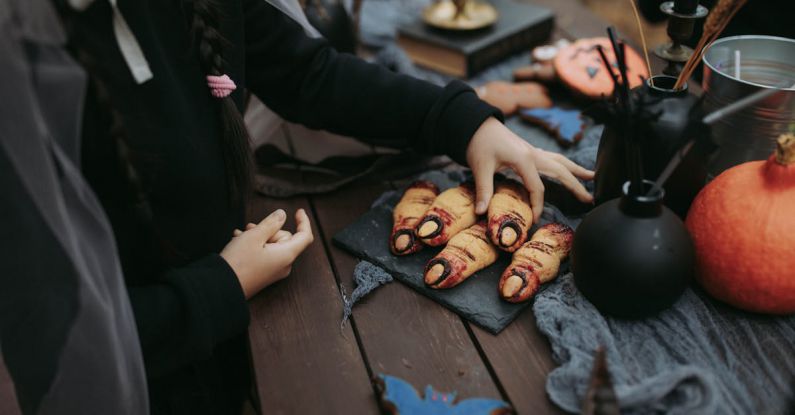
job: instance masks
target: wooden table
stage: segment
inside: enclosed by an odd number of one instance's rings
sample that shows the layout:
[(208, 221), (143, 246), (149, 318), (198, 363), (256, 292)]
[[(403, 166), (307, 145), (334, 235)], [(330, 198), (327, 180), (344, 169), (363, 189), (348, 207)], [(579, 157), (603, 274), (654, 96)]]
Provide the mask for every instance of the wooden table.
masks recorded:
[[(489, 397), (507, 400), (521, 414), (561, 413), (549, 400), (545, 392), (546, 375), (554, 367), (548, 341), (538, 332), (531, 309), (525, 312), (499, 335), (493, 336), (398, 282), (381, 287), (355, 307), (350, 322), (341, 328), (342, 303), (340, 295), (340, 284), (351, 292), (353, 269), (358, 260), (330, 243), (332, 236), (365, 212), (379, 194), (395, 187), (395, 183), (368, 183), (354, 185), (329, 195), (281, 200), (258, 198), (252, 206), (250, 217), (254, 222), (276, 208), (307, 209), (313, 222), (316, 241), (295, 265), (289, 278), (265, 290), (251, 301), (252, 320), (250, 330), (252, 362), (256, 379), (256, 391), (264, 414), (371, 414), (379, 412), (371, 378), (380, 373), (400, 376), (422, 390), (428, 383), (443, 391), (457, 391), (461, 397)], [(595, 17), (578, 0), (535, 0), (556, 12), (557, 26), (555, 36), (572, 38), (604, 35), (607, 24)]]

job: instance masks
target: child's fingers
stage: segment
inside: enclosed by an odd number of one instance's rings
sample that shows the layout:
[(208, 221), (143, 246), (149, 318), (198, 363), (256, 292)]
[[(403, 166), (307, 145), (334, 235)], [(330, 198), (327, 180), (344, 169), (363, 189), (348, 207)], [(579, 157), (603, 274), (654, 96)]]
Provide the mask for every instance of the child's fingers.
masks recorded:
[(561, 166), (560, 171), (560, 175), (557, 179), (571, 192), (573, 193), (578, 200), (585, 203), (589, 203), (593, 202), (593, 197), (576, 177), (568, 170)]
[(567, 169), (575, 176), (581, 179), (586, 180), (591, 180), (595, 177), (595, 172), (587, 169), (577, 164), (571, 160), (561, 154), (549, 151), (545, 151), (546, 154), (550, 155), (551, 158), (561, 164)]
[[(273, 243), (280, 242), (287, 239), (293, 235), (288, 231), (283, 230), (279, 230), (276, 234), (267, 241), (267, 243)], [(238, 229), (234, 229), (233, 233), (233, 237), (237, 237), (243, 234), (245, 232)], [(257, 225), (252, 223), (248, 223), (245, 228), (247, 232), (248, 231), (254, 229)]]
[(529, 162), (514, 166), (514, 169), (522, 179), (530, 195), (531, 208), (534, 216), (533, 221), (535, 224), (539, 221), (543, 209), (544, 193), (545, 189), (534, 163)]
[(279, 209), (269, 215), (253, 228), (249, 231), (259, 239), (260, 239), (263, 245), (275, 235), (284, 225), (286, 218), (285, 210)]
[(477, 201), (476, 206), (476, 214), (485, 214), (487, 211), (489, 203), (493, 195), (493, 187), (495, 167), (491, 160), (482, 162), (473, 169), (476, 191), (476, 197)]
[(299, 209), (296, 213), (295, 217), (297, 225), (296, 232), (297, 233), (305, 232), (312, 236), (312, 231), (310, 219), (304, 209)]
[(287, 240), (291, 238), (293, 234), (291, 232), (284, 230), (279, 230), (276, 234), (267, 241), (267, 243), (279, 243)]
[(303, 209), (299, 209), (296, 213), (296, 220), (297, 224), (296, 233), (288, 240), (283, 243), (289, 244), (295, 256), (299, 255), (302, 252), (313, 242), (314, 238), (309, 217)]

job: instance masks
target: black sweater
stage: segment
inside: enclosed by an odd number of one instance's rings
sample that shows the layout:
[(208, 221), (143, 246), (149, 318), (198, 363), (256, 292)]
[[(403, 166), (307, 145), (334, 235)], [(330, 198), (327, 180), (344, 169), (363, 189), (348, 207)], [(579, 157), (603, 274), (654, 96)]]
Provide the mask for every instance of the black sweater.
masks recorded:
[[(111, 11), (107, 1), (96, 1), (88, 10), (70, 17), (72, 44), (93, 58), (95, 74), (108, 90), (114, 108), (121, 116), (133, 162), (142, 179), (153, 215), (150, 226), (140, 220), (131, 207), (128, 180), (121, 175), (106, 111), (91, 96), (87, 102), (84, 130), (83, 170), (102, 201), (114, 229), (143, 348), (154, 413), (237, 413), (248, 379), (245, 333), (249, 319), (248, 308), (235, 274), (218, 254), (229, 240), (233, 229), (244, 226), (244, 206), (228, 202), (220, 139), (218, 102), (210, 95), (189, 28), (190, 15), (179, 0), (119, 0), (119, 6), (143, 50), (155, 78), (137, 86), (120, 53), (113, 34)], [(400, 148), (412, 148), (425, 153), (445, 153), (463, 163), (468, 141), (482, 122), (490, 116), (501, 117), (499, 111), (479, 100), (471, 89), (459, 81), (442, 88), (368, 64), (352, 56), (337, 53), (324, 40), (307, 38), (299, 25), (262, 0), (221, 0), (222, 31), (229, 45), (223, 52), (228, 74), (239, 86), (233, 97), (242, 109), (243, 89), (248, 89), (284, 118), (309, 126), (358, 137), (372, 143)]]

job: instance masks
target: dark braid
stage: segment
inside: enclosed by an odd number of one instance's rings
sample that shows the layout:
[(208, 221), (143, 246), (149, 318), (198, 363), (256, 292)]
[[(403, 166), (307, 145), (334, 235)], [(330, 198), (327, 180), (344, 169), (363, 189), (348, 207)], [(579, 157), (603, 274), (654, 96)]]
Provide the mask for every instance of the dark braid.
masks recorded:
[[(250, 190), (253, 165), (250, 146), (250, 139), (242, 115), (230, 95), (223, 98), (213, 98), (219, 100), (219, 107), (222, 125), (222, 149), (229, 191), (230, 200), (235, 203), (244, 201)], [(222, 52), (225, 42), (219, 30), (219, 15), (218, 8), (213, 0), (190, 0), (193, 10), (191, 27), (197, 41), (201, 64), (207, 75), (219, 76), (225, 74)]]
[(75, 40), (74, 20), (77, 14), (67, 4), (56, 4), (69, 39), (66, 48), (88, 74), (88, 95), (94, 98), (97, 108), (101, 110), (101, 117), (106, 117), (102, 122), (107, 122), (108, 133), (115, 156), (121, 185), (125, 187), (124, 191), (118, 193), (123, 198), (115, 201), (129, 207), (137, 222), (144, 231), (144, 236), (151, 241), (152, 253), (157, 260), (162, 261), (172, 258), (181, 258), (172, 245), (167, 242), (155, 225), (154, 214), (142, 179), (132, 159), (132, 152), (127, 143), (127, 136), (122, 116), (113, 103), (110, 92), (103, 80), (98, 75), (99, 71), (97, 61)]
[(140, 176), (132, 161), (122, 117), (112, 102), (110, 94), (106, 86), (96, 74), (96, 65), (94, 60), (88, 53), (74, 45), (70, 45), (70, 49), (73, 55), (89, 75), (90, 88), (94, 93), (98, 107), (106, 110), (109, 118), (109, 129), (108, 133), (111, 138), (117, 156), (119, 172), (127, 188), (123, 193), (126, 197), (124, 202), (131, 207), (139, 223), (144, 224), (147, 228), (154, 229), (153, 214), (149, 200)]

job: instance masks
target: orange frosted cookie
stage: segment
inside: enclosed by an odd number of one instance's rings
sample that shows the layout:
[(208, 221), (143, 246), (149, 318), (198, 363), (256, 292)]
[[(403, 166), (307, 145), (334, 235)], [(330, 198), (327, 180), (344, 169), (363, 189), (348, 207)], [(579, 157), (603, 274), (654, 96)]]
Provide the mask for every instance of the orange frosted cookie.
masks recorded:
[(552, 102), (548, 95), (546, 88), (540, 84), (533, 82), (512, 83), (501, 81), (491, 81), (480, 87), (476, 91), (481, 99), (501, 110), (505, 116), (513, 115), (519, 108), (546, 108), (551, 106)]
[[(609, 39), (605, 37), (580, 39), (559, 51), (554, 60), (553, 64), (557, 74), (562, 83), (576, 93), (594, 99), (611, 95), (614, 87), (608, 70), (612, 70), (616, 77), (620, 79), (617, 62)], [(637, 52), (627, 45), (625, 50), (626, 56), (627, 76), (631, 88), (641, 85), (644, 79), (648, 79), (649, 75), (643, 59)], [(607, 58), (611, 62), (613, 67), (608, 69), (604, 64), (596, 47), (601, 44)]]

